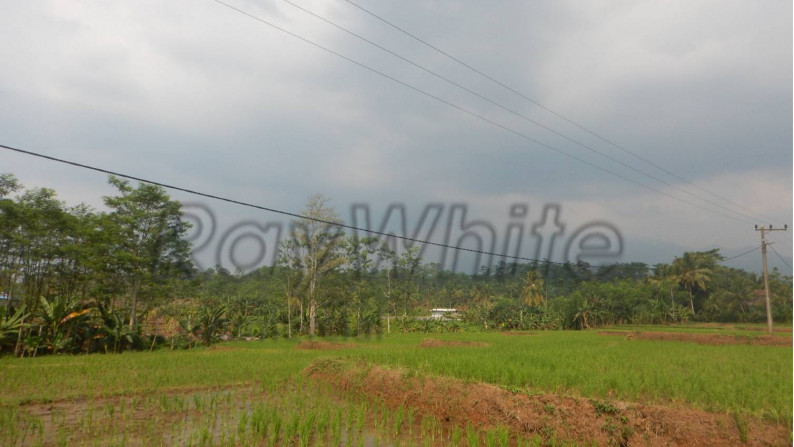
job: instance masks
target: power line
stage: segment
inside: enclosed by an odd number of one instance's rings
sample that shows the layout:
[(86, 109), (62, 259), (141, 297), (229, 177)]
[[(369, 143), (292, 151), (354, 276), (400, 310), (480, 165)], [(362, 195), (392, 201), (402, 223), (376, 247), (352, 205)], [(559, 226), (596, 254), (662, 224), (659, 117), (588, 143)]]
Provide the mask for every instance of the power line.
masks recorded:
[(324, 46), (234, 6), (219, 0), (211, 0), (219, 4), (259, 22), (291, 36), (317, 48), (336, 56), (362, 68), (392, 81), (462, 112), (524, 139), (570, 158), (607, 173), (630, 183), (690, 205), (696, 208), (710, 212), (727, 218), (746, 223), (753, 223), (752, 221), (725, 214), (708, 208), (639, 182), (601, 166), (597, 165), (582, 158), (540, 141), (521, 132), (506, 126), (468, 109), (458, 105), (403, 81)]
[(689, 195), (721, 209), (754, 220), (754, 216), (743, 213), (701, 197), (694, 193), (624, 162), (589, 145), (528, 117), (524, 114), (508, 107), (480, 93), (462, 85), (379, 44), (326, 18), (303, 7), (289, 0), (281, 0), (293, 7), (322, 21), (348, 34), (405, 62), (452, 85), (505, 111), (558, 136), (624, 167), (676, 190)]
[(766, 245), (772, 249), (772, 250), (777, 256), (780, 260), (785, 265), (790, 269), (792, 269), (792, 266), (775, 250), (773, 245), (772, 244), (768, 244)]
[[(652, 161), (603, 136), (571, 119), (557, 112), (493, 77), (419, 37), (356, 3), (350, 0), (344, 0), (345, 2), (402, 33), (441, 54), (453, 61), (514, 94), (534, 104), (540, 108), (625, 153), (673, 177), (738, 208), (768, 220), (772, 219), (757, 212), (742, 206), (718, 194), (704, 188), (687, 179), (680, 176)], [(747, 216), (736, 211), (731, 212)]]
[(461, 247), (377, 231), (336, 222), (325, 220), (254, 204), (226, 197), (168, 184), (135, 176), (51, 156), (35, 152), (0, 144), (0, 148), (31, 156), (102, 173), (153, 185), (190, 194), (260, 210), (279, 214), (295, 218), (309, 220), (341, 228), (392, 238), (439, 247), (508, 259), (538, 263), (562, 265), (569, 264), (547, 260), (541, 260)]
[(783, 233), (780, 235), (790, 243), (792, 243), (792, 236), (787, 233)]
[(728, 258), (726, 258), (719, 262), (726, 262), (737, 258), (754, 252), (760, 248), (761, 247), (756, 247), (752, 249), (742, 253), (738, 255), (733, 256)]

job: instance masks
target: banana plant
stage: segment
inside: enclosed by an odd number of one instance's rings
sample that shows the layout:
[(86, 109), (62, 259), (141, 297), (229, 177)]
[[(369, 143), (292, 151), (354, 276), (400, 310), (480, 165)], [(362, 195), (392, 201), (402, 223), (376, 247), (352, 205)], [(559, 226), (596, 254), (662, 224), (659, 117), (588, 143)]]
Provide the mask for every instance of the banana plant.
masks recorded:
[(125, 318), (120, 311), (108, 309), (100, 305), (99, 309), (103, 323), (100, 333), (108, 342), (112, 343), (112, 352), (117, 353), (126, 345), (130, 346), (134, 345), (135, 340), (138, 335), (136, 330), (125, 323)]
[(25, 307), (23, 306), (11, 315), (7, 315), (7, 311), (6, 308), (0, 308), (0, 352), (9, 340), (13, 340), (13, 336), (17, 335), (20, 329), (21, 329), (25, 326), (24, 321), (28, 316), (29, 314), (25, 312)]
[[(187, 342), (187, 348), (189, 349), (195, 345), (198, 340), (197, 335), (200, 329), (200, 328), (192, 312), (176, 319), (184, 333), (184, 338)], [(173, 343), (172, 348), (173, 350)]]
[(79, 337), (90, 331), (88, 320), (89, 314), (96, 309), (92, 307), (83, 308), (79, 301), (64, 297), (54, 297), (51, 302), (41, 296), (40, 300), (41, 308), (36, 315), (41, 321), (45, 347), (55, 353), (66, 349), (73, 350), (78, 347)]
[(201, 339), (204, 345), (208, 346), (217, 341), (219, 332), (228, 329), (229, 321), (225, 314), (227, 313), (227, 306), (221, 304), (219, 305), (205, 305), (199, 310), (198, 319), (198, 326)]

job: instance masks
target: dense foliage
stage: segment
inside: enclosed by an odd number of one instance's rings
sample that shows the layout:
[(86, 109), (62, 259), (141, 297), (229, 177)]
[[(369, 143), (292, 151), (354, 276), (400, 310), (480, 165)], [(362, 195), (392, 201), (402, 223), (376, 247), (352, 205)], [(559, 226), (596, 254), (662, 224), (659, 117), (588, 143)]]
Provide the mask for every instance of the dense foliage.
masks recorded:
[[(282, 245), (278, 265), (235, 274), (219, 266), (200, 272), (189, 261), (190, 246), (183, 237), (189, 226), (181, 220), (180, 206), (159, 187), (143, 184), (133, 187), (128, 182), (112, 177), (108, 181), (119, 193), (104, 199), (108, 211), (97, 211), (83, 205), (68, 208), (49, 188), (24, 189), (11, 174), (0, 175), (0, 292), (5, 299), (0, 302), (0, 351), (26, 356), (65, 352), (115, 352), (159, 346), (189, 347), (199, 343), (210, 344), (221, 338), (282, 337), (305, 334), (354, 336), (390, 332), (485, 330), (582, 329), (614, 324), (677, 323), (689, 321), (756, 322), (765, 321), (763, 286), (757, 274), (721, 266), (718, 250), (685, 253), (670, 263), (651, 267), (641, 262), (606, 266), (500, 263), (475, 275), (444, 271), (436, 264), (423, 264), (416, 247), (397, 253), (377, 239), (348, 237), (328, 225), (297, 220), (292, 236)], [(792, 320), (792, 278), (773, 271), (770, 276), (773, 317), (778, 322)], [(320, 195), (311, 198), (304, 213), (332, 223), (338, 219)], [(429, 319), (430, 308), (457, 308), (458, 318)]]

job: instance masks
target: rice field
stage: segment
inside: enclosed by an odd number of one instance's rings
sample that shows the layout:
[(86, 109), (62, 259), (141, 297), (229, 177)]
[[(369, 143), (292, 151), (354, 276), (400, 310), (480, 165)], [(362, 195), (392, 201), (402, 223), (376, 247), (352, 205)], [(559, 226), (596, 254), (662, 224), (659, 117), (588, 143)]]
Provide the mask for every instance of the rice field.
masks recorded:
[[(452, 424), (417, 407), (394, 405), (306, 377), (305, 369), (319, 361), (336, 359), (354, 365), (373, 365), (402, 372), (405, 377), (454, 378), (464, 383), (488, 383), (522, 395), (548, 394), (589, 400), (597, 411), (616, 407), (625, 402), (731, 415), (737, 431), (746, 439), (754, 424), (770, 424), (790, 430), (792, 418), (792, 347), (739, 344), (709, 345), (679, 341), (635, 339), (629, 336), (633, 330), (653, 331), (654, 327), (629, 328), (626, 336), (602, 335), (595, 331), (516, 333), (399, 334), (374, 338), (326, 339), (304, 350), (306, 339), (241, 341), (185, 351), (134, 352), (115, 355), (53, 356), (28, 359), (0, 357), (0, 445), (252, 445), (324, 445), (347, 446), (399, 445), (457, 446), (472, 445), (565, 445), (570, 441), (552, 430), (518, 433), (507, 427), (459, 423)], [(601, 427), (608, 432), (622, 428), (616, 415)], [(791, 338), (791, 333), (776, 336)]]

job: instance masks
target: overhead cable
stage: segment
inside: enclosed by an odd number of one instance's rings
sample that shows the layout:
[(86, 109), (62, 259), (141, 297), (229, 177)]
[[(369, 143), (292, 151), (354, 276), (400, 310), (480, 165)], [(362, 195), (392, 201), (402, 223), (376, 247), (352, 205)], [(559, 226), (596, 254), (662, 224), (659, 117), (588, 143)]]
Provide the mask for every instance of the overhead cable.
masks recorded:
[(293, 37), (369, 71), (401, 85), (462, 112), (538, 145), (580, 162), (591, 167), (602, 171), (635, 185), (690, 205), (696, 208), (737, 221), (752, 224), (753, 221), (726, 214), (713, 210), (632, 179), (579, 157), (554, 146), (550, 145), (459, 105), (453, 103), (442, 98), (367, 65), (275, 24), (234, 6), (221, 0), (211, 0), (217, 3), (270, 27)]
[[(433, 50), (484, 78), (531, 103), (600, 140), (641, 161), (667, 174), (733, 206), (770, 221), (770, 218), (748, 208), (742, 206), (714, 192), (704, 188), (685, 178), (680, 176), (656, 163), (603, 136), (537, 101), (482, 71), (432, 44), (351, 0), (342, 0), (365, 13)], [(746, 216), (746, 214), (731, 210), (732, 212)]]
[(19, 153), (81, 168), (119, 177), (153, 185), (198, 196), (217, 200), (233, 204), (283, 215), (298, 219), (303, 219), (341, 228), (392, 238), (444, 248), (484, 255), (527, 262), (562, 265), (570, 265), (565, 263), (515, 256), (493, 252), (466, 248), (388, 233), (321, 219), (251, 203), (214, 194), (199, 191), (184, 187), (164, 183), (98, 167), (9, 146), (0, 144), (0, 148)]

